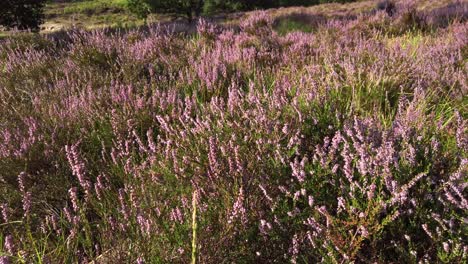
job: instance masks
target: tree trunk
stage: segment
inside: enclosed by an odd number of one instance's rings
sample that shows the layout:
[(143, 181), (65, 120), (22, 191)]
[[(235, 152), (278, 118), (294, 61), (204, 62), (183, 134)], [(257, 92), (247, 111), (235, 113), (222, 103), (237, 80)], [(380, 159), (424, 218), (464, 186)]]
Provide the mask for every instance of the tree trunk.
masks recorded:
[(198, 0), (195, 8), (195, 13), (196, 17), (199, 17), (203, 9), (204, 4), (204, 0)]
[(188, 10), (186, 13), (188, 22), (190, 25), (193, 21), (193, 15), (192, 10)]

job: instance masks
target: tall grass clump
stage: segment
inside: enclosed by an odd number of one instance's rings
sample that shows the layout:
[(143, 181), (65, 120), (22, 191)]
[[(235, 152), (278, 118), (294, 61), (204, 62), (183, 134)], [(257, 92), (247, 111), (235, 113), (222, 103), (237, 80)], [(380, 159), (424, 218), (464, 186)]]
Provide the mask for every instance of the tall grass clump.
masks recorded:
[(442, 24), (430, 24), (432, 12), (411, 9), (426, 20), (424, 28), (417, 20), (402, 20), (407, 9), (397, 2), (395, 14), (381, 10), (348, 19), (327, 19), (315, 25), (312, 32), (275, 32), (273, 18), (266, 12), (253, 12), (234, 31), (200, 20), (196, 35), (178, 35), (159, 27), (122, 32), (72, 30), (59, 38), (48, 36), (13, 36), (1, 41), (0, 53), (0, 263), (271, 263), (464, 263), (468, 260), (467, 221), (468, 126), (467, 121), (467, 65), (468, 23), (457, 14)]

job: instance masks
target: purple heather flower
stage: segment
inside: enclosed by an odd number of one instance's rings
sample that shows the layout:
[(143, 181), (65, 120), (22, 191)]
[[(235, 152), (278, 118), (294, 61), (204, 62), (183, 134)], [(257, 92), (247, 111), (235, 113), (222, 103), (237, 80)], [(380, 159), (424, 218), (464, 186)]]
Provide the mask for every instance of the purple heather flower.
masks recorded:
[(13, 262), (10, 262), (10, 258), (6, 256), (0, 256), (0, 264), (9, 264)]
[(23, 205), (24, 217), (28, 217), (30, 213), (31, 205), (31, 199), (32, 195), (31, 192), (25, 192), (23, 195), (23, 197), (22, 201)]
[(233, 223), (235, 219), (240, 219), (240, 220), (242, 224), (246, 224), (247, 223), (246, 210), (244, 206), (244, 192), (242, 186), (239, 190), (239, 193), (231, 211), (231, 214), (229, 218), (228, 223)]
[(8, 235), (5, 237), (4, 246), (7, 252), (11, 255), (15, 255), (15, 245), (13, 241), (13, 237), (10, 235)]
[(69, 189), (69, 193), (70, 199), (72, 203), (72, 205), (74, 212), (78, 212), (79, 210), (78, 198), (77, 189), (78, 188), (74, 187)]
[(9, 222), (10, 217), (8, 216), (10, 216), (8, 204), (4, 203), (0, 205), (1, 209), (1, 212), (3, 220), (5, 223)]

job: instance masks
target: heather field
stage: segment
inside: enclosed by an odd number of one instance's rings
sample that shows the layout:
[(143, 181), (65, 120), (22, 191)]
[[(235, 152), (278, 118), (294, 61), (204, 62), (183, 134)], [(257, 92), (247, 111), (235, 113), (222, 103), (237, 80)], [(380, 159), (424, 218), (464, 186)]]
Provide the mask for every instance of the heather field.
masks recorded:
[(421, 1), (397, 1), (395, 5), (366, 1), (358, 13), (333, 14), (335, 5), (320, 6), (309, 13), (300, 8), (250, 12), (230, 26), (199, 19), (194, 33), (174, 33), (171, 27), (154, 26), (129, 30), (71, 30), (52, 35), (14, 34), (0, 41), (0, 263), (403, 263), (468, 263), (468, 6), (461, 1)]

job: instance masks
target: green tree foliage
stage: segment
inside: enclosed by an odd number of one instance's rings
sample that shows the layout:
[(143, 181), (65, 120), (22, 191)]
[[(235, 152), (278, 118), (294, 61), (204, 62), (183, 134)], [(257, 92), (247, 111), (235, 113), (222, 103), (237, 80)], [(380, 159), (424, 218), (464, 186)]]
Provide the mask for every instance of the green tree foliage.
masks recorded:
[(255, 9), (274, 8), (292, 6), (308, 6), (315, 5), (323, 3), (338, 2), (340, 3), (357, 1), (355, 0), (225, 0), (227, 1), (219, 0), (206, 0), (207, 4), (211, 4), (214, 2), (228, 3), (228, 6), (234, 7), (238, 8), (234, 10), (250, 10)]
[(205, 3), (203, 7), (203, 13), (208, 14), (213, 14), (217, 12), (223, 12), (238, 11), (243, 10), (245, 9), (245, 5), (244, 1), (234, 0), (207, 0), (209, 1), (205, 1)]
[(128, 6), (131, 12), (142, 18), (146, 18), (151, 13), (167, 13), (185, 17), (190, 21), (201, 14), (213, 14), (219, 12), (244, 11), (256, 9), (274, 8), (286, 6), (307, 6), (331, 2), (351, 2), (355, 0), (128, 0)]
[(127, 0), (127, 6), (129, 10), (137, 16), (137, 17), (146, 19), (147, 17), (151, 12), (151, 6), (146, 2), (148, 1), (140, 0)]
[(46, 0), (2, 0), (0, 5), (0, 24), (8, 28), (28, 29), (37, 30), (42, 22), (43, 20), (43, 10), (44, 4)]
[(186, 18), (191, 21), (196, 17), (200, 15), (203, 10), (206, 0), (129, 0), (128, 4), (130, 11), (143, 18), (145, 18), (151, 13), (166, 13), (173, 14), (177, 16), (182, 16)]
[(246, 6), (250, 9), (259, 8), (273, 8), (285, 6), (298, 6), (303, 5), (305, 6), (318, 4), (320, 0), (253, 0), (251, 1), (247, 0), (243, 0), (241, 1), (246, 2)]

